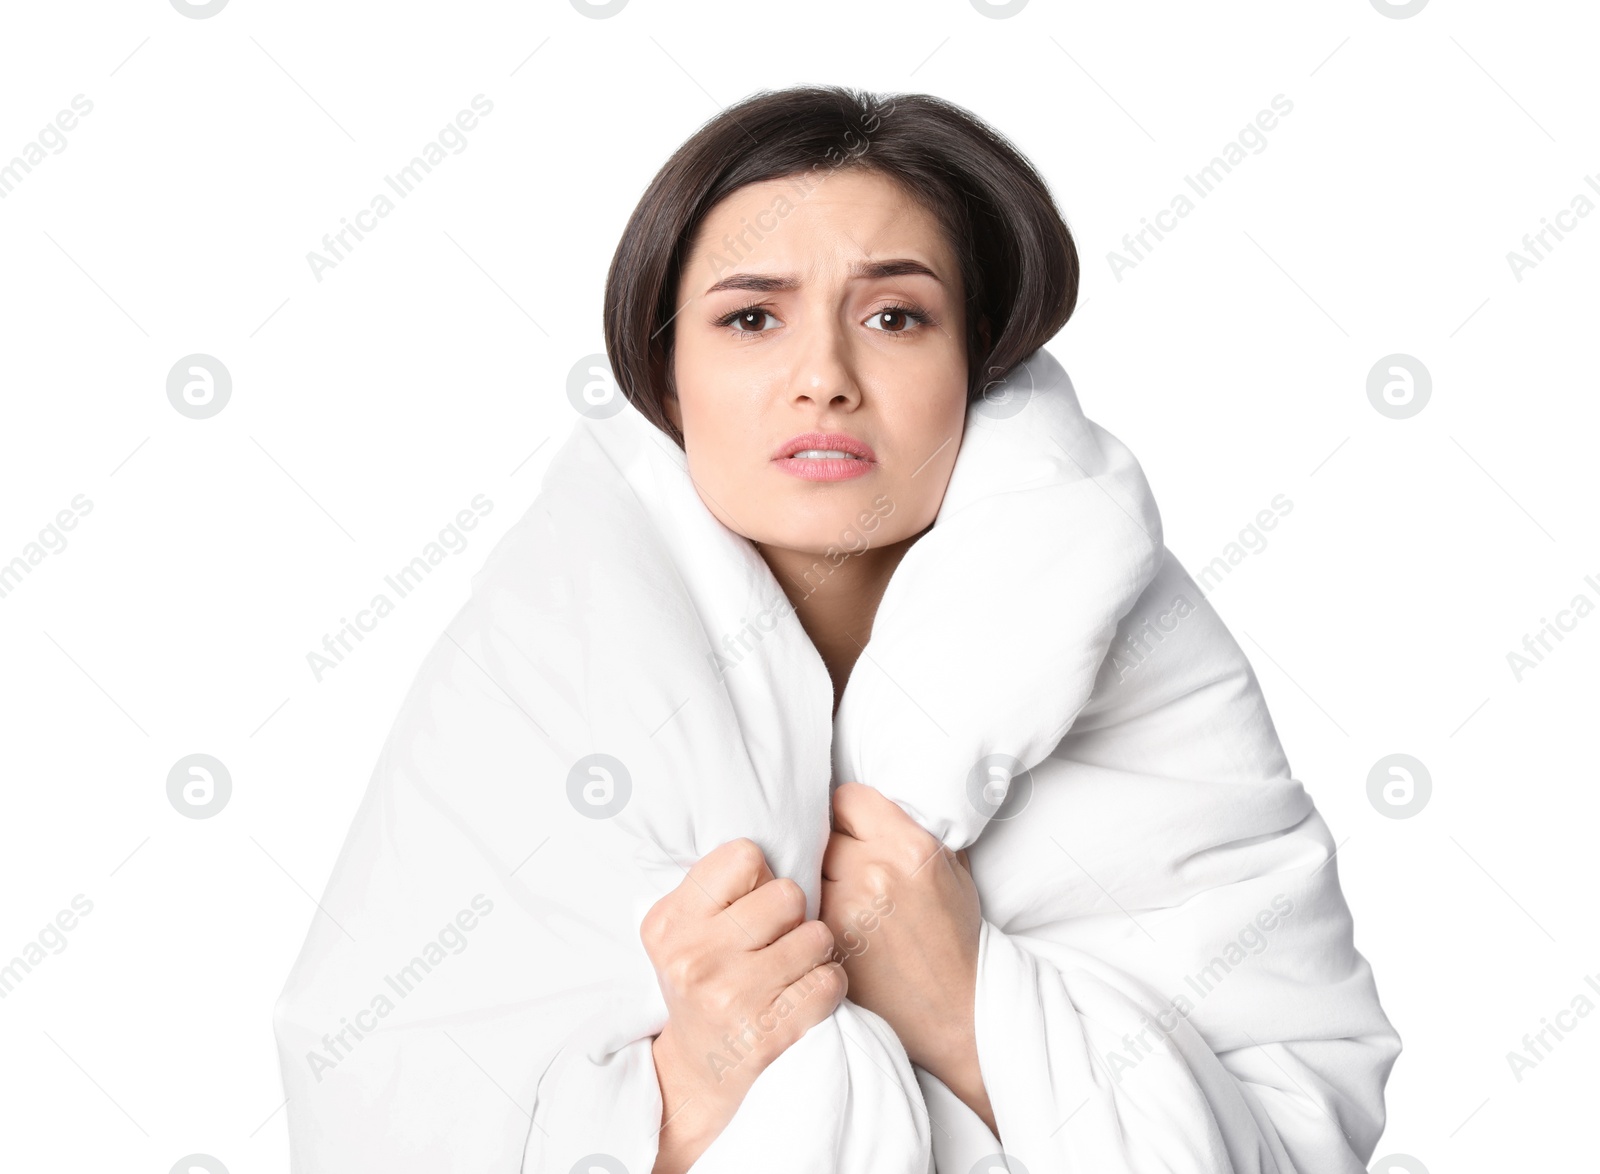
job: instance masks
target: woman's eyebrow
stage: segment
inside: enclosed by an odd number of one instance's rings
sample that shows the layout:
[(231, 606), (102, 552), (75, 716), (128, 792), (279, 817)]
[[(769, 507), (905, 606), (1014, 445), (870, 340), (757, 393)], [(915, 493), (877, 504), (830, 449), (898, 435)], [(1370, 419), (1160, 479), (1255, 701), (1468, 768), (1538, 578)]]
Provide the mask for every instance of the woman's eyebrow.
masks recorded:
[[(938, 275), (924, 263), (907, 257), (877, 261), (860, 261), (853, 263), (847, 276), (852, 279), (894, 277), (913, 275), (927, 276), (942, 283)], [(760, 292), (784, 292), (799, 289), (799, 279), (793, 275), (774, 275), (751, 273), (740, 273), (724, 278), (708, 288), (703, 296), (726, 290), (742, 290)]]

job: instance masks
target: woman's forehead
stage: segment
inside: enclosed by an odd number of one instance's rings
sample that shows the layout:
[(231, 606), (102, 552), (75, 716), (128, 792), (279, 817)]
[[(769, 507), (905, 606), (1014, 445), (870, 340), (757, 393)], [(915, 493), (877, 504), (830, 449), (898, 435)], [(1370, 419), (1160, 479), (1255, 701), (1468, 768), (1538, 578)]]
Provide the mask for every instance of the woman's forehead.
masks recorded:
[[(782, 179), (747, 185), (721, 200), (702, 221), (687, 253), (686, 275), (706, 276), (705, 287), (739, 270), (807, 280), (827, 274), (845, 277), (873, 276), (871, 265), (886, 260), (913, 261), (932, 271), (934, 278), (947, 284), (955, 278), (953, 254), (937, 219), (895, 182), (875, 174), (834, 176), (805, 190)], [(914, 266), (906, 266), (892, 276), (914, 276)]]

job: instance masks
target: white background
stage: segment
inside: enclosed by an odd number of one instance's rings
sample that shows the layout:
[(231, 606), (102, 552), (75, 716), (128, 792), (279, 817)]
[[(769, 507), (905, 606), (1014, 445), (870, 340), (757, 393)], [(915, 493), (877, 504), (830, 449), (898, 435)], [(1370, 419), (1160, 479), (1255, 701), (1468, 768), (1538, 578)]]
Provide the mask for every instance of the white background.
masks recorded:
[[(1341, 842), (1337, 867), (1384, 1004), (1406, 1045), (1388, 1085), (1389, 1127), (1377, 1154), (1409, 1153), (1431, 1171), (1491, 1171), (1580, 1151), (1600, 1077), (1600, 1015), (1590, 1016), (1518, 1081), (1506, 1058), (1600, 974), (1592, 857), (1600, 613), (1585, 618), (1520, 682), (1506, 656), (1581, 592), (1600, 604), (1595, 479), (1594, 278), (1600, 215), (1587, 217), (1518, 281), (1506, 255), (1600, 177), (1592, 6), (1573, 0), (1527, 8), (1437, 0), (1407, 20), (1382, 16), (1370, 2), (1072, 5), (1036, 0), (1009, 20), (983, 16), (968, 2), (735, 6), (642, 0), (601, 21), (558, 1), (448, 5), (234, 1), (207, 20), (183, 16), (166, 0), (117, 3), (7, 5), (0, 29), (0, 162), (17, 153), (81, 93), (94, 108), (0, 203), (0, 562), (10, 561), (80, 493), (93, 508), (0, 604), (5, 805), (0, 830), (0, 961), (20, 951), (80, 893), (94, 908), (0, 1004), (0, 1108), (6, 1169), (167, 1171), (184, 1154), (214, 1154), (234, 1174), (285, 1170), (287, 1149), (270, 1014), (403, 693), (494, 542), (528, 506), (572, 419), (564, 378), (578, 358), (600, 351), (603, 278), (626, 218), (660, 163), (716, 110), (758, 89), (821, 81), (952, 98), (1012, 139), (1049, 181), (1083, 257), (1082, 307), (1052, 344), (1090, 414), (1137, 453), (1161, 503), (1167, 543), (1196, 575), (1279, 493), (1294, 508), (1210, 595), (1259, 672), (1291, 762)], [(306, 656), (479, 493), (494, 502), (488, 519), (336, 669), (315, 680)], [(305, 258), (480, 93), (495, 104), (454, 154), (320, 282)], [(1194, 212), (1119, 280), (1107, 258), (1280, 93), (1294, 109)], [(217, 817), (184, 819), (166, 798), (167, 770), (196, 751), (227, 764), (234, 792)], [(195, 351), (217, 356), (233, 375), (222, 413), (193, 421), (167, 402), (167, 371)], [(1434, 792), (1420, 814), (1393, 820), (1368, 801), (1368, 769), (1395, 751), (1426, 763)], [(1386, 418), (1366, 398), (1368, 370), (1397, 351), (1426, 364), (1433, 397), (1412, 419)]]

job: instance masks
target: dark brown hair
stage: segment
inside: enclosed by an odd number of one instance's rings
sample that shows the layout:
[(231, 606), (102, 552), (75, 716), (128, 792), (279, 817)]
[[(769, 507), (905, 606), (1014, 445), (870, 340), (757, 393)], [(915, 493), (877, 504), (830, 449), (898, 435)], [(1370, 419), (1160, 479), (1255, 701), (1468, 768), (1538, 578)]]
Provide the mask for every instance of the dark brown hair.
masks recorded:
[(635, 208), (613, 257), (605, 288), (604, 326), (607, 357), (621, 390), (640, 411), (682, 447), (684, 439), (665, 414), (662, 398), (672, 391), (673, 318), (681, 268), (696, 231), (712, 208), (734, 191), (751, 183), (794, 176), (809, 184), (843, 168), (867, 169), (893, 179), (936, 217), (959, 261), (965, 299), (969, 403), (1064, 327), (1076, 304), (1079, 267), (1074, 241), (1044, 182), (1027, 159), (1002, 135), (959, 106), (928, 94), (882, 95), (840, 86), (803, 86), (755, 94), (719, 113), (687, 140), (660, 169)]

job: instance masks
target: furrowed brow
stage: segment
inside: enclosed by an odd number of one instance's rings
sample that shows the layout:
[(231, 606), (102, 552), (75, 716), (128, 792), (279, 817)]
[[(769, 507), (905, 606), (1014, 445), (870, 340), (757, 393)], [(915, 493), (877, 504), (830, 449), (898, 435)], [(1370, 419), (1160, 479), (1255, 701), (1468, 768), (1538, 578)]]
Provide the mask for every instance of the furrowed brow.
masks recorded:
[[(705, 296), (721, 291), (738, 290), (757, 292), (788, 292), (799, 288), (799, 279), (793, 275), (776, 275), (752, 273), (741, 273), (731, 275), (715, 283), (705, 291)], [(891, 259), (879, 261), (855, 262), (848, 273), (851, 279), (894, 277), (915, 275), (929, 277), (936, 281), (941, 281), (938, 275), (922, 262), (911, 259)]]
[(936, 281), (941, 281), (938, 275), (930, 268), (922, 262), (907, 258), (865, 262), (859, 262), (852, 266), (850, 274), (852, 278), (879, 278), (917, 275), (929, 277)]
[(705, 291), (705, 295), (728, 290), (742, 290), (758, 292), (788, 292), (799, 288), (798, 278), (791, 276), (779, 276), (751, 273), (733, 274), (717, 282)]

